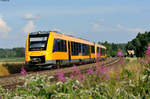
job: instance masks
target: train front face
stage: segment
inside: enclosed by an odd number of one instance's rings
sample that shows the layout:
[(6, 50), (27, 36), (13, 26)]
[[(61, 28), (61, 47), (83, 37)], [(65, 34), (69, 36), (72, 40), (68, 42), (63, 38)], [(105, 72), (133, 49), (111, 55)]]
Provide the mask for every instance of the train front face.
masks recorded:
[(37, 65), (47, 65), (47, 61), (46, 61), (49, 55), (49, 47), (47, 46), (50, 42), (49, 37), (50, 39), (50, 33), (48, 32), (36, 32), (28, 34), (26, 42), (25, 58), (26, 65), (32, 65), (36, 66)]

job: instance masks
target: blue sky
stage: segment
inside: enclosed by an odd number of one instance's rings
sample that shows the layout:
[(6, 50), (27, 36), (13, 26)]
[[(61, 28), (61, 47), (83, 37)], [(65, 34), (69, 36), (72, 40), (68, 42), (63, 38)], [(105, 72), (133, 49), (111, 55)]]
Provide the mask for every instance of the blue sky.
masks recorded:
[(97, 42), (100, 41), (107, 41), (117, 43), (126, 43), (134, 38), (138, 32), (150, 31), (150, 6), (149, 8), (150, 0), (11, 0), (8, 2), (4, 2), (0, 1), (0, 48), (24, 47), (27, 33), (28, 32), (43, 30), (44, 31), (51, 30), (55, 30), (78, 37), (81, 37), (88, 40)]

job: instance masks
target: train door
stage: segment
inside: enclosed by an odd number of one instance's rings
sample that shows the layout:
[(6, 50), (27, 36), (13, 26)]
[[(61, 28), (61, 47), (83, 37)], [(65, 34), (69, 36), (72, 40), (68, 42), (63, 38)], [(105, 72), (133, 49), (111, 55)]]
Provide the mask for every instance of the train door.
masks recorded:
[(101, 59), (102, 53), (102, 49), (100, 47), (100, 52), (99, 53)]
[(70, 41), (68, 41), (68, 50), (69, 54), (68, 52), (69, 57), (68, 55), (69, 61), (70, 64), (71, 60), (71, 56), (70, 45)]
[(97, 47), (97, 58), (100, 58), (99, 54), (100, 50), (99, 52), (99, 47)]
[(91, 46), (89, 44), (89, 57), (91, 60)]

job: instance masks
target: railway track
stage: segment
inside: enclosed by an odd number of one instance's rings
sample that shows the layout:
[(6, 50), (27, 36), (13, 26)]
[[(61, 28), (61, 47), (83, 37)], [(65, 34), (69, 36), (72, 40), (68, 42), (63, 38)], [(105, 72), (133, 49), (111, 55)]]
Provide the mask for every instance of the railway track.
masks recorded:
[[(22, 85), (24, 84), (22, 80), (18, 79), (21, 77), (25, 76), (26, 75), (22, 75), (19, 73), (15, 74), (12, 74), (8, 76), (6, 76), (0, 77), (0, 85), (5, 88), (16, 88), (17, 85)], [(82, 65), (78, 66), (78, 67), (81, 72), (81, 73), (85, 73), (89, 68), (95, 68), (96, 63), (97, 65), (108, 66), (113, 66), (119, 64), (121, 60), (121, 58), (109, 58), (104, 61), (95, 63)], [(58, 71), (57, 69), (54, 69), (50, 70), (46, 70), (38, 71), (34, 72), (34, 71), (26, 73), (29, 75), (29, 74), (33, 75), (37, 75), (37, 74), (41, 75), (54, 76), (54, 80), (57, 80), (57, 75), (56, 75)], [(72, 72), (72, 67), (67, 67), (65, 68), (61, 68), (61, 69), (65, 76), (69, 76)]]

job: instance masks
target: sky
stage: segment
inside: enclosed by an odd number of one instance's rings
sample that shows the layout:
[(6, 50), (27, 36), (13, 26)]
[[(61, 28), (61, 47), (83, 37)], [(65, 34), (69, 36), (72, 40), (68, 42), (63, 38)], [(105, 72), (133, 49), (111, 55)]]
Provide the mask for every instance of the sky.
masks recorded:
[(25, 47), (25, 44), (27, 33), (39, 31), (59, 31), (62, 33), (72, 35), (76, 37), (80, 37), (91, 41), (92, 42), (98, 42), (98, 41), (102, 42), (106, 41), (116, 43), (126, 43), (136, 37), (139, 32), (143, 33), (146, 31), (150, 31), (150, 12), (149, 14), (150, 9), (149, 4), (150, 4), (150, 0), (7, 0), (0, 0), (0, 48)]

